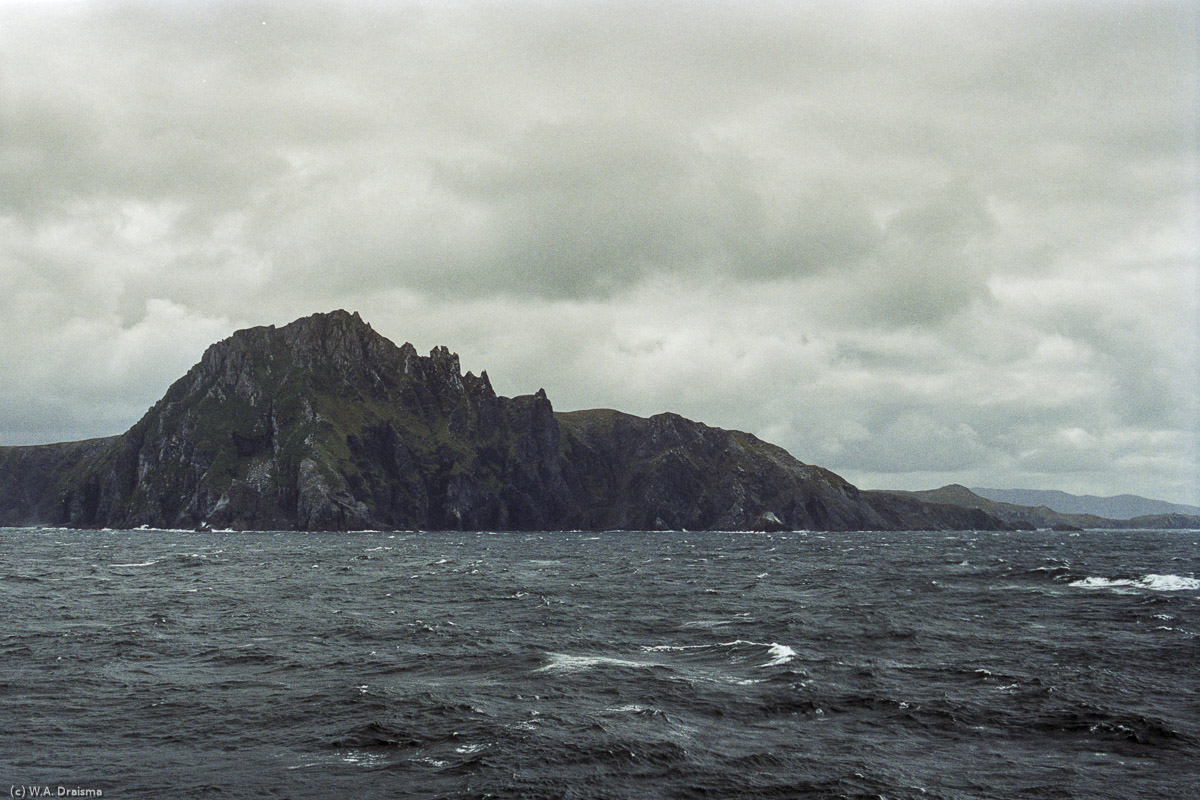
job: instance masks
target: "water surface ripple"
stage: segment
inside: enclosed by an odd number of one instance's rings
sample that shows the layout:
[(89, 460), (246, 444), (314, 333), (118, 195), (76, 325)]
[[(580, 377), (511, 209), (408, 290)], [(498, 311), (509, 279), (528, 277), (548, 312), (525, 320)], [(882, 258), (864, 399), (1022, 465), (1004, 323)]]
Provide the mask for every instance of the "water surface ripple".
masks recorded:
[(980, 533), (362, 533), (358, 534), (133, 532), (2, 529), (0, 535), (0, 790), (12, 785), (96, 788), (107, 797), (446, 798), (1151, 798), (1200, 796), (1200, 534), (1192, 532)]

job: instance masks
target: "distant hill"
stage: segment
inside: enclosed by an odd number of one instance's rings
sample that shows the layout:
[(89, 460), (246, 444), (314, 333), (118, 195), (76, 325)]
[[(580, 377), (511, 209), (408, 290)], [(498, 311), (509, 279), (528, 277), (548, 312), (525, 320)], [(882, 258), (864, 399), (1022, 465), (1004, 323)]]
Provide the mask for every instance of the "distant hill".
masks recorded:
[(910, 497), (926, 503), (949, 505), (969, 509), (976, 509), (1002, 520), (1008, 525), (1020, 529), (1055, 528), (1064, 529), (1080, 529), (1110, 527), (1113, 521), (1094, 515), (1063, 514), (1044, 506), (1033, 507), (1012, 503), (992, 500), (981, 496), (964, 486), (952, 484), (937, 489), (920, 491), (884, 491), (887, 494)]
[(915, 499), (927, 505), (942, 505), (982, 512), (1003, 521), (1005, 525), (1017, 529), (1042, 529), (1051, 528), (1059, 530), (1109, 529), (1177, 529), (1200, 530), (1200, 514), (1151, 514), (1128, 519), (1105, 518), (1094, 514), (1079, 514), (1059, 512), (1045, 505), (1029, 506), (988, 499), (961, 485), (951, 484), (937, 489), (920, 491), (901, 491), (875, 490), (863, 494)]
[(1170, 503), (1129, 494), (1107, 497), (1088, 495), (1079, 496), (1060, 491), (1044, 490), (972, 488), (972, 492), (984, 498), (994, 501), (1032, 507), (1044, 507), (1063, 514), (1084, 514), (1119, 520), (1129, 520), (1137, 517), (1175, 515), (1195, 516), (1200, 515), (1200, 507)]

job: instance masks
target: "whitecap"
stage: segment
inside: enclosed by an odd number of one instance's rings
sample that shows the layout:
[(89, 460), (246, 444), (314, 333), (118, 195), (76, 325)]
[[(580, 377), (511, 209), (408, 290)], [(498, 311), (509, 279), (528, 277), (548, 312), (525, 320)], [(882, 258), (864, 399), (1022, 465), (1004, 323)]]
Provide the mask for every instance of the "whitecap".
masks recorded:
[(111, 564), (110, 566), (115, 568), (144, 567), (150, 566), (157, 563), (157, 559), (145, 562), (137, 563)]
[(648, 652), (678, 652), (690, 650), (708, 649), (714, 645), (657, 645), (653, 646), (642, 646), (641, 649)]
[(1096, 589), (1120, 587), (1131, 587), (1135, 585), (1135, 581), (1128, 579), (1110, 579), (1099, 577), (1087, 577), (1083, 579), (1074, 581), (1068, 585), (1079, 588)]
[(1148, 574), (1140, 579), (1111, 579), (1100, 577), (1089, 577), (1069, 583), (1073, 587), (1091, 589), (1118, 588), (1128, 588), (1143, 589), (1155, 591), (1193, 591), (1200, 590), (1200, 579), (1189, 577), (1167, 574)]
[(789, 646), (773, 642), (767, 643), (740, 639), (716, 644), (692, 645), (664, 645), (642, 646), (641, 650), (649, 652), (682, 652), (696, 650), (707, 650), (717, 648), (743, 648), (748, 647), (765, 648), (771, 660), (759, 666), (766, 667), (779, 666), (790, 662), (797, 657), (796, 652)]
[(605, 713), (627, 713), (643, 715), (662, 715), (664, 712), (657, 708), (640, 704), (634, 703), (625, 705), (607, 708)]
[(772, 642), (768, 650), (769, 654), (773, 656), (772, 660), (761, 666), (767, 667), (783, 665), (795, 659), (797, 654), (791, 647)]
[(356, 750), (347, 751), (340, 760), (345, 763), (355, 765), (364, 768), (374, 768), (387, 763), (386, 758), (381, 755)]
[(1169, 574), (1165, 575), (1149, 574), (1142, 579), (1141, 584), (1144, 588), (1160, 591), (1187, 591), (1200, 590), (1200, 579)]
[(658, 665), (603, 656), (580, 656), (556, 653), (549, 653), (550, 662), (536, 671), (550, 671), (573, 672), (581, 671), (602, 665), (639, 668), (653, 667)]

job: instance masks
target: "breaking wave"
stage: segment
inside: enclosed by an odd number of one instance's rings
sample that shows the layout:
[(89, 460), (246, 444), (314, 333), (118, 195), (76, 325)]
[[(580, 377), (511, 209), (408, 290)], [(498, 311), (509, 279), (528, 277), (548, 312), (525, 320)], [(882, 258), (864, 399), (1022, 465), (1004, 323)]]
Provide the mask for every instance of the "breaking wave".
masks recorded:
[(1088, 589), (1130, 588), (1164, 592), (1187, 591), (1200, 591), (1200, 579), (1170, 574), (1148, 574), (1140, 578), (1130, 579), (1120, 578), (1089, 577), (1070, 582), (1069, 586)]

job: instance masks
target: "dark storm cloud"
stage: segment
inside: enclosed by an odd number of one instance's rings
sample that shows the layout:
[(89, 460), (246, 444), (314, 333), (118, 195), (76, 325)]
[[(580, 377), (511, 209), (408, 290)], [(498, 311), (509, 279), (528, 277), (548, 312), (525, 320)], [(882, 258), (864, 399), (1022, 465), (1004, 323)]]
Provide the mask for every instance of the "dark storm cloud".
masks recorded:
[(0, 305), (8, 348), (0, 364), (11, 385), (0, 411), (5, 441), (110, 433), (131, 421), (211, 340), (244, 323), (274, 322), (336, 306), (354, 306), (391, 337), (452, 346), (512, 392), (545, 386), (562, 406), (613, 405), (648, 414), (671, 407), (715, 424), (754, 429), (808, 458), (870, 483), (1052, 481), (1056, 468), (1067, 489), (1160, 491), (1195, 502), (1200, 349), (1197, 344), (1197, 17), (1191, 4), (663, 3), (116, 3), (0, 3)]

